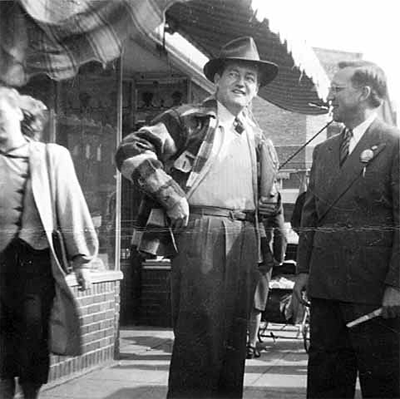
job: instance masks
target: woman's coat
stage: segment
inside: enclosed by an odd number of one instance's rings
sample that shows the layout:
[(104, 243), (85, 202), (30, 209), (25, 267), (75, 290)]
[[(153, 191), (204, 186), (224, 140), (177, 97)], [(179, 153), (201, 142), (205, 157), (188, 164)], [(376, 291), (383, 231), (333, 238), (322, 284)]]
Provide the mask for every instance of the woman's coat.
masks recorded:
[[(55, 280), (56, 294), (50, 320), (50, 350), (56, 354), (74, 356), (81, 354), (82, 350), (81, 323), (80, 314), (74, 294), (65, 279), (66, 275), (56, 256), (52, 241), (52, 235), (55, 225), (52, 209), (57, 209), (59, 228), (63, 234), (66, 248), (70, 259), (74, 259), (73, 267), (90, 267), (89, 262), (97, 255), (98, 247), (98, 240), (88, 208), (79, 183), (76, 176), (74, 166), (69, 151), (65, 148), (56, 144), (45, 144), (37, 142), (30, 142), (30, 169), (33, 195), (50, 247), (52, 272)], [(50, 177), (55, 195), (56, 206), (52, 207), (49, 179), (46, 158), (47, 150), (49, 155), (50, 167)]]

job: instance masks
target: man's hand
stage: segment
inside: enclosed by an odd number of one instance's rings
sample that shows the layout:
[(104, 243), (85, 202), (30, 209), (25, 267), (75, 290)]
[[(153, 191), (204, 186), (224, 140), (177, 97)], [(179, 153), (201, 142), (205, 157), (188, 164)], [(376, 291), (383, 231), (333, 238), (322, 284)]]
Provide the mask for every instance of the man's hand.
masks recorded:
[(308, 304), (306, 300), (304, 298), (302, 293), (306, 293), (309, 275), (308, 273), (299, 273), (296, 277), (295, 286), (294, 284), (293, 293), (298, 301), (304, 305)]
[(90, 270), (86, 268), (75, 268), (74, 271), (79, 287), (79, 290), (83, 291), (90, 288), (91, 286), (91, 279)]
[(260, 215), (265, 217), (269, 217), (275, 215), (278, 209), (278, 203), (273, 199), (275, 198), (268, 199), (264, 197), (261, 197), (258, 204), (258, 210)]
[(385, 290), (382, 302), (382, 318), (392, 318), (400, 316), (400, 289), (392, 286), (387, 286)]
[(182, 228), (187, 226), (188, 222), (189, 214), (189, 205), (186, 198), (183, 198), (178, 202), (170, 209), (166, 211), (171, 223), (171, 227), (175, 230)]

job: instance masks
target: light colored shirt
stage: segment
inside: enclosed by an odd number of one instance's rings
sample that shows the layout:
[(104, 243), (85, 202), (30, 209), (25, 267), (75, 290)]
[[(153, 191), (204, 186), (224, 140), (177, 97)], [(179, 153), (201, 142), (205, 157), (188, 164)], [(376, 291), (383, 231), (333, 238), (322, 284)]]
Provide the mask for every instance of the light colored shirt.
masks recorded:
[(250, 133), (244, 124), (245, 130), (240, 134), (235, 131), (234, 126), (235, 116), (230, 113), (222, 104), (218, 102), (218, 118), (219, 124), (215, 136), (210, 158), (212, 164), (198, 186), (194, 191), (189, 200), (190, 205), (223, 207), (225, 208), (247, 210), (254, 210), (255, 208), (251, 170), (252, 172), (251, 158), (248, 137)]
[(350, 138), (349, 150), (349, 154), (353, 151), (356, 146), (366, 131), (370, 126), (375, 119), (377, 115), (375, 114), (376, 113), (372, 114), (364, 121), (356, 127), (352, 129), (353, 135), (351, 139)]

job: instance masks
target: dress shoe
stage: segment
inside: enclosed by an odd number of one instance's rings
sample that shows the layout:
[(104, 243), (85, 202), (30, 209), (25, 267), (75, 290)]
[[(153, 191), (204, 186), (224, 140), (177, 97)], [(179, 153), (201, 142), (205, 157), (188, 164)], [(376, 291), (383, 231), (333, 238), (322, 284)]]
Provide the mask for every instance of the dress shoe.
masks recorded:
[(261, 354), (260, 352), (256, 347), (248, 345), (247, 348), (247, 352), (246, 359), (260, 358)]
[(41, 384), (26, 382), (25, 382), (21, 384), (22, 392), (23, 390), (24, 399), (37, 399), (39, 396), (39, 391), (41, 387)]

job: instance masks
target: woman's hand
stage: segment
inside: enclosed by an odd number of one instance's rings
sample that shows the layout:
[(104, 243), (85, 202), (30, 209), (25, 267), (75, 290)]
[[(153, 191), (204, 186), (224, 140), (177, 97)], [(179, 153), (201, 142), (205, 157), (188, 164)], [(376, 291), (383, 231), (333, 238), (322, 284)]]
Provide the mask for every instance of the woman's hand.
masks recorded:
[(77, 268), (74, 270), (77, 282), (79, 286), (79, 290), (83, 291), (89, 289), (90, 289), (92, 283), (91, 280), (91, 274), (90, 269), (84, 268)]

